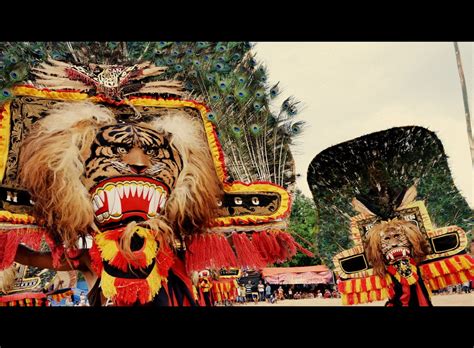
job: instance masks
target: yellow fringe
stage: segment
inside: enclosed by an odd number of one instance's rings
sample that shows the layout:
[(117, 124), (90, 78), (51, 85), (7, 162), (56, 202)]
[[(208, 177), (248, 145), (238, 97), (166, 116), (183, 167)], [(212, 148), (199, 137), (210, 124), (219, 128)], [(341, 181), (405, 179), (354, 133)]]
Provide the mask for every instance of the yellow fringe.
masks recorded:
[(135, 227), (135, 232), (140, 236), (145, 239), (145, 246), (143, 252), (145, 256), (146, 260), (146, 266), (148, 266), (152, 263), (154, 258), (155, 258), (157, 253), (158, 245), (153, 235), (150, 230), (139, 226)]
[[(0, 221), (5, 222), (23, 224), (34, 224), (36, 221), (34, 217), (27, 214), (15, 213), (10, 212), (5, 210), (0, 210)], [(2, 174), (0, 167), (0, 178)]]
[(382, 288), (381, 291), (381, 300), (385, 299), (389, 297), (389, 293), (387, 288)]
[(363, 292), (361, 293), (360, 294), (360, 303), (367, 303), (368, 301), (368, 294), (367, 292)]
[(150, 302), (156, 294), (157, 294), (160, 289), (162, 285), (162, 277), (159, 275), (156, 263), (153, 268), (153, 269), (149, 275), (146, 280), (149, 286), (150, 291), (150, 295), (148, 299)]
[(369, 291), (373, 290), (371, 280), (370, 282), (370, 278), (365, 278), (365, 280), (367, 291)]
[(101, 283), (100, 283), (102, 290), (103, 294), (106, 298), (110, 298), (114, 297), (117, 293), (114, 283), (115, 277), (110, 276), (110, 275), (103, 271), (101, 275)]
[(351, 293), (353, 292), (352, 281), (353, 280), (349, 280), (344, 284), (346, 285), (345, 288), (345, 292), (347, 293)]
[(472, 269), (474, 266), (466, 256), (463, 255), (459, 257), (459, 258), (461, 262), (461, 266), (462, 264), (463, 269)]
[(355, 292), (359, 293), (363, 290), (362, 289), (361, 279), (355, 279)]
[(439, 277), (440, 275), (439, 271), (437, 269), (434, 265), (430, 263), (431, 264), (428, 264), (429, 269), (432, 274), (436, 277)]
[(119, 251), (116, 241), (106, 239), (106, 234), (104, 233), (97, 233), (95, 237), (94, 238), (97, 245), (101, 252), (101, 255), (104, 260), (109, 261), (111, 260), (116, 256)]
[(376, 285), (376, 289), (381, 289), (382, 287), (380, 278), (377, 276), (376, 275), (375, 281)]
[(450, 272), (450, 271), (447, 266), (445, 260), (443, 260), (439, 262), (440, 265), (444, 273), (442, 274), (449, 274)]
[(461, 271), (463, 269), (462, 262), (463, 258), (462, 257), (460, 262), (458, 262), (454, 259), (449, 259), (445, 261), (447, 262), (455, 268), (457, 272)]
[(370, 302), (375, 301), (377, 300), (376, 291), (371, 291), (370, 290), (369, 295)]

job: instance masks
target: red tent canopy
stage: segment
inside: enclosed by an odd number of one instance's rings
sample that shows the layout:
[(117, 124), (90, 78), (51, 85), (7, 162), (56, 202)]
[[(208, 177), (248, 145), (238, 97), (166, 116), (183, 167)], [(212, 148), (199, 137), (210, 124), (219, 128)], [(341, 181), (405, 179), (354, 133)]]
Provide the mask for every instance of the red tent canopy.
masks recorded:
[(326, 284), (331, 282), (332, 278), (332, 272), (327, 266), (321, 265), (315, 265), (317, 266), (297, 267), (267, 268), (263, 268), (262, 275), (266, 282), (273, 284), (319, 284), (321, 283)]

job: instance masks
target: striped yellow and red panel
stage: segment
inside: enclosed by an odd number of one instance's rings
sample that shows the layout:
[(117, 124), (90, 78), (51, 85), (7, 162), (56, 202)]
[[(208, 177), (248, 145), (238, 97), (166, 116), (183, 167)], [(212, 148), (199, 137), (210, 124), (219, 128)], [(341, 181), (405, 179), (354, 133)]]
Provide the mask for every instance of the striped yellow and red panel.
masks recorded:
[(342, 296), (342, 301), (344, 305), (348, 305), (359, 304), (382, 300), (386, 299), (393, 295), (392, 281), (389, 275), (384, 278), (375, 275), (364, 278), (350, 279), (345, 281), (341, 281), (338, 285), (338, 289)]
[(468, 255), (457, 255), (452, 257), (437, 261), (421, 265), (420, 270), (423, 278), (429, 285), (432, 291), (444, 288), (451, 285), (461, 284), (469, 280), (474, 280), (474, 261), (472, 257)]

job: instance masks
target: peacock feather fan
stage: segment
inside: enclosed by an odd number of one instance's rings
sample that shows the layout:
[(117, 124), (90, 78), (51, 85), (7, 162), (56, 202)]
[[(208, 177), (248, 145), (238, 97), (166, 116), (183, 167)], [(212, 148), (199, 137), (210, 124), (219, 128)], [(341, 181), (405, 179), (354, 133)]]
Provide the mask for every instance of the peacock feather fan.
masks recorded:
[(350, 232), (350, 217), (357, 215), (351, 203), (354, 197), (364, 204), (371, 211), (383, 219), (393, 218), (394, 209), (399, 206), (404, 196), (405, 189), (416, 183), (417, 189), (417, 200), (424, 201), (433, 225), (437, 227), (456, 225), (466, 230), (472, 229), (472, 211), (464, 198), (455, 186), (442, 143), (435, 133), (424, 128), (415, 126), (393, 128), (369, 134), (329, 147), (315, 156), (309, 166), (307, 176), (317, 209), (319, 229), (317, 243), (319, 249), (326, 259), (331, 260), (336, 253), (351, 247)]
[(137, 90), (137, 92), (152, 93), (160, 86), (160, 91), (173, 91), (178, 87), (165, 81), (180, 80), (187, 97), (197, 99), (206, 103), (211, 109), (208, 118), (215, 126), (221, 142), (229, 175), (228, 180), (238, 180), (246, 183), (258, 181), (267, 181), (275, 183), (286, 188), (293, 187), (295, 180), (295, 166), (290, 147), (304, 128), (304, 122), (294, 120), (298, 112), (298, 102), (291, 97), (286, 99), (278, 110), (274, 111), (272, 103), (280, 93), (278, 84), (272, 86), (268, 85), (268, 73), (266, 68), (258, 63), (252, 50), (253, 46), (250, 42), (161, 42), (0, 42), (0, 102), (12, 98), (12, 85), (32, 79), (32, 72), (40, 70), (51, 60), (79, 65), (99, 64), (106, 65), (130, 65), (143, 63), (166, 68), (156, 74), (151, 74), (148, 78), (149, 87)]

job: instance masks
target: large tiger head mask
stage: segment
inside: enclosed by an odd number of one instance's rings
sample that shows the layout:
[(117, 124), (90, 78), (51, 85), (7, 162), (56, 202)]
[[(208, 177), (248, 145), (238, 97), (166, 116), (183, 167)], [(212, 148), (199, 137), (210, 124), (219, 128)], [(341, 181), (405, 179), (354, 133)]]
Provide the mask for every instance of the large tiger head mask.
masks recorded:
[(37, 122), (22, 147), (20, 158), (22, 184), (29, 190), (35, 202), (36, 215), (65, 246), (74, 247), (78, 239), (94, 230), (103, 231), (113, 227), (142, 222), (159, 231), (164, 237), (171, 238), (197, 232), (208, 224), (215, 214), (217, 202), (221, 190), (201, 122), (182, 109), (170, 109), (147, 122), (123, 121), (105, 107), (90, 103), (61, 103), (43, 119)]
[(425, 238), (417, 226), (412, 222), (399, 219), (394, 219), (389, 221), (382, 221), (375, 225), (368, 233), (366, 243), (366, 253), (369, 261), (373, 267), (375, 274), (381, 276), (385, 275), (386, 266), (401, 261), (399, 260), (414, 258), (417, 264), (425, 256), (429, 253), (429, 247)]

